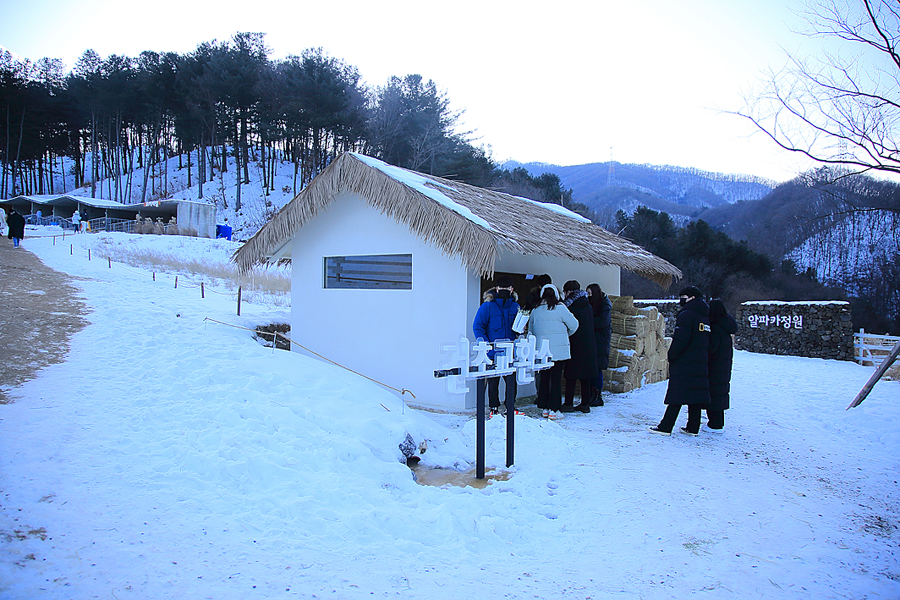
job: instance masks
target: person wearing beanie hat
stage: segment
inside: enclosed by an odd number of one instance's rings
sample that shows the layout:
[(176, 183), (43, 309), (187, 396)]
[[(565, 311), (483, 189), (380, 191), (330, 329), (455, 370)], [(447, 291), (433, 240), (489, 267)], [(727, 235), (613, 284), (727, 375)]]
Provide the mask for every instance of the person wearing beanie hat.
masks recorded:
[(682, 405), (688, 405), (688, 426), (681, 428), (684, 433), (696, 436), (699, 432), (702, 408), (710, 403), (710, 385), (708, 367), (708, 355), (710, 340), (709, 308), (697, 287), (691, 286), (682, 290), (680, 294), (680, 303), (682, 307), (676, 318), (676, 324), (667, 356), (669, 363), (669, 379), (665, 402), (667, 408), (663, 417), (658, 425), (650, 428), (650, 432), (670, 435), (678, 417)]

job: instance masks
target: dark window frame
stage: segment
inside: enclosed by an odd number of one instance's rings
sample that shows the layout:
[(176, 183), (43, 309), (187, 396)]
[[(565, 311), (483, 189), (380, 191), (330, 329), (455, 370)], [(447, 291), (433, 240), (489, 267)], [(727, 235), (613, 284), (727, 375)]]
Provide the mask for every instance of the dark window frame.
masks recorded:
[(325, 256), (323, 260), (323, 288), (328, 289), (402, 290), (412, 290), (412, 253), (405, 254), (387, 254), (336, 256)]

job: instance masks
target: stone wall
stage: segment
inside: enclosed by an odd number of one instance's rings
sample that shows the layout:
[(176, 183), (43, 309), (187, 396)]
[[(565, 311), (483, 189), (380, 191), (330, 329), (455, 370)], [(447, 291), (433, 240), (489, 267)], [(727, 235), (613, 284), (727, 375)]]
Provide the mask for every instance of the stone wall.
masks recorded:
[(740, 329), (735, 337), (735, 348), (761, 353), (845, 360), (852, 360), (854, 351), (853, 330), (849, 303), (840, 301), (783, 302), (773, 301), (744, 302), (735, 314)]

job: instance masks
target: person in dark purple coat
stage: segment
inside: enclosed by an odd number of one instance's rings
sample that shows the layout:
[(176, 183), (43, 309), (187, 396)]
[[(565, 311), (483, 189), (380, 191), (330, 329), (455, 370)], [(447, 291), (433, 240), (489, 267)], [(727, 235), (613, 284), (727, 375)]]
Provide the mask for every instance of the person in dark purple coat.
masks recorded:
[[(569, 336), (569, 342), (571, 357), (566, 363), (564, 371), (566, 381), (565, 386), (565, 400), (561, 408), (562, 412), (578, 411), (589, 414), (591, 402), (594, 396), (593, 387), (597, 372), (597, 353), (594, 331), (593, 311), (587, 293), (580, 288), (580, 284), (576, 279), (565, 282), (563, 289), (566, 297), (563, 303), (577, 319), (578, 327), (574, 333)], [(581, 403), (574, 407), (574, 400), (576, 381), (581, 384)]]
[(611, 344), (612, 327), (611, 322), (611, 312), (612, 308), (610, 300), (597, 283), (588, 284), (586, 289), (593, 311), (594, 333), (597, 352), (597, 376), (594, 386), (594, 396), (591, 401), (591, 406), (603, 406), (602, 394), (603, 382), (603, 370), (608, 369)]
[(699, 432), (702, 408), (710, 403), (710, 384), (708, 371), (710, 327), (708, 318), (709, 308), (700, 291), (692, 286), (681, 291), (680, 296), (681, 309), (676, 318), (676, 324), (667, 356), (669, 363), (669, 378), (665, 403), (667, 407), (663, 418), (657, 426), (649, 429), (655, 433), (670, 435), (678, 417), (682, 405), (688, 405), (688, 424), (681, 431), (695, 436)]
[(712, 432), (722, 432), (724, 425), (724, 413), (730, 406), (730, 383), (733, 360), (733, 352), (732, 335), (738, 332), (738, 326), (735, 318), (728, 314), (725, 305), (720, 299), (710, 300), (709, 307), (710, 337), (708, 370), (709, 372), (710, 402), (706, 407), (708, 420), (707, 427)]

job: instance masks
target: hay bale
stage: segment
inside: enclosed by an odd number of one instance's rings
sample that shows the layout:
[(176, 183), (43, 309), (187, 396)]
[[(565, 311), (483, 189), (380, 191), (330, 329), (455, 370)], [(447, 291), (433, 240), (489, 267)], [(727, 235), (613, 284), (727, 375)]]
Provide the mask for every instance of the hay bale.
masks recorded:
[(611, 337), (611, 349), (620, 350), (631, 351), (637, 354), (645, 354), (645, 340), (648, 338), (643, 338), (636, 336), (626, 336), (614, 333)]
[(633, 303), (633, 296), (614, 296), (610, 295), (609, 298), (612, 305), (612, 312), (616, 312), (630, 314), (636, 314), (636, 310)]
[(610, 357), (609, 368), (614, 369), (622, 367), (630, 367), (633, 363), (634, 352), (627, 350), (611, 350)]
[(667, 352), (672, 340), (665, 337), (666, 322), (664, 317), (655, 306), (643, 307), (635, 307), (633, 298), (629, 296), (610, 297), (613, 306), (610, 368), (604, 371), (604, 389), (616, 393), (631, 391), (646, 384), (663, 381), (668, 378)]
[[(613, 313), (611, 319), (612, 331), (621, 335), (630, 335), (645, 336), (651, 332), (651, 321), (645, 317), (641, 316), (632, 316)], [(655, 330), (656, 323), (652, 321), (652, 326)]]

